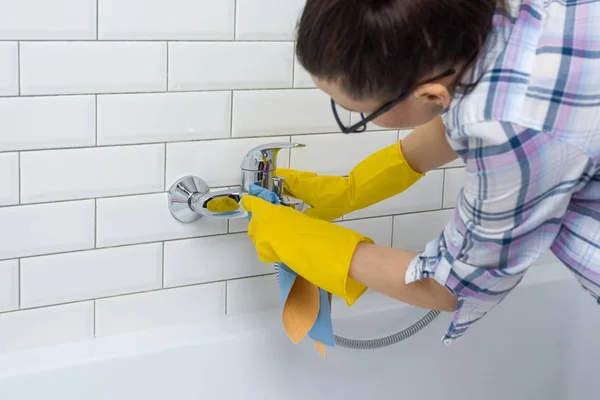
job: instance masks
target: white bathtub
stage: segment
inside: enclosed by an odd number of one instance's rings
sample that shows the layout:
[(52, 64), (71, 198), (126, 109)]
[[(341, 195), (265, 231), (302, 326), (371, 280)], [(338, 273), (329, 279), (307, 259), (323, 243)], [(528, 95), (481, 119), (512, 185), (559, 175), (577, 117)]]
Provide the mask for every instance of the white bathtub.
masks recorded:
[[(327, 360), (319, 359), (308, 342), (295, 346), (284, 336), (276, 312), (227, 319), (202, 326), (177, 327), (4, 355), (0, 357), (0, 400), (37, 400), (46, 399), (75, 400), (234, 399), (238, 400), (355, 399), (433, 399), (590, 400), (599, 398), (598, 376), (600, 356), (600, 308), (560, 266), (534, 267), (522, 285), (499, 307), (460, 341), (449, 347), (442, 345), (440, 339), (449, 320), (447, 315), (441, 316), (417, 336), (391, 347), (373, 351), (356, 351), (339, 348), (331, 349)], [(371, 295), (349, 310), (335, 310), (335, 328), (338, 334), (362, 338), (388, 334), (416, 320), (423, 312)]]

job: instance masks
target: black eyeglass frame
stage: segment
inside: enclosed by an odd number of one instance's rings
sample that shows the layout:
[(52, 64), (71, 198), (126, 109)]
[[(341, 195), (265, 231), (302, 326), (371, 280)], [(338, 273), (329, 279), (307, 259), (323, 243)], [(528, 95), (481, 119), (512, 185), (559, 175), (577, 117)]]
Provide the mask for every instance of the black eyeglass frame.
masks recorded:
[[(381, 106), (367, 117), (362, 112), (360, 113), (362, 120), (348, 127), (345, 126), (341, 120), (337, 112), (335, 100), (331, 97), (331, 107), (336, 121), (342, 132), (346, 134), (363, 132), (367, 129), (367, 124), (376, 118), (380, 116), (407, 98), (411, 91), (409, 90), (402, 93), (397, 97)], [(452, 75), (456, 72), (454, 69), (450, 69), (417, 85), (418, 86), (429, 83)]]

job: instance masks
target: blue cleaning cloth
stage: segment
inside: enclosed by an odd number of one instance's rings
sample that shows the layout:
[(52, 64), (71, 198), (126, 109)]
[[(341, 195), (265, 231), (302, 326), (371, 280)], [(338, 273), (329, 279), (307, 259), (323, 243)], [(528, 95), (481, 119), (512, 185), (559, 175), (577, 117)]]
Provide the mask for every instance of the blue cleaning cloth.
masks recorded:
[[(328, 293), (319, 287), (320, 303), (319, 312), (315, 323), (308, 334), (310, 338), (331, 347), (335, 346), (331, 315), (331, 311)], [(277, 263), (278, 273), (278, 280), (280, 292), (280, 302), (282, 309), (285, 304), (297, 276), (297, 274), (283, 263)], [(256, 185), (250, 185), (249, 194), (260, 198), (274, 204), (280, 204), (278, 196), (273, 192)], [(248, 217), (251, 218), (251, 212)]]

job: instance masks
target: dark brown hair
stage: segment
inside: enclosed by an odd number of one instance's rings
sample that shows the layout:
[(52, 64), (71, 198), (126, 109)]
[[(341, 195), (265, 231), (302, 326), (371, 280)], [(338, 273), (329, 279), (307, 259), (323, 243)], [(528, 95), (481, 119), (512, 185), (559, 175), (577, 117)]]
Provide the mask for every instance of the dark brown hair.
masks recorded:
[(330, 81), (340, 81), (348, 95), (356, 99), (373, 98), (392, 98), (401, 92), (414, 89), (422, 78), (459, 64), (467, 64), (458, 74), (460, 79), (469, 66), (477, 59), (493, 26), (492, 19), (497, 7), (506, 8), (505, 0), (307, 0), (304, 10), (299, 21), (296, 52), (300, 63), (313, 76)]

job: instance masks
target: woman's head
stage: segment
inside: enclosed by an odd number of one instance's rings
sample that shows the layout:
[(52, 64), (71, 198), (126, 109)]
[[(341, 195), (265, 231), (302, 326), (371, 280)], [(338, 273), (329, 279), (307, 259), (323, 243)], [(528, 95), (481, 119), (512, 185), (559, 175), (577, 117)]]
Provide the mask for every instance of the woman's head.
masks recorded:
[(453, 93), (463, 74), (479, 54), (492, 27), (492, 18), (498, 3), (505, 4), (502, 0), (307, 0), (298, 28), (297, 55), (300, 62), (311, 75), (317, 86), (329, 95), (339, 106), (369, 115), (387, 103), (390, 109), (373, 120), (377, 125), (393, 128), (414, 127), (430, 121), (449, 105)]

